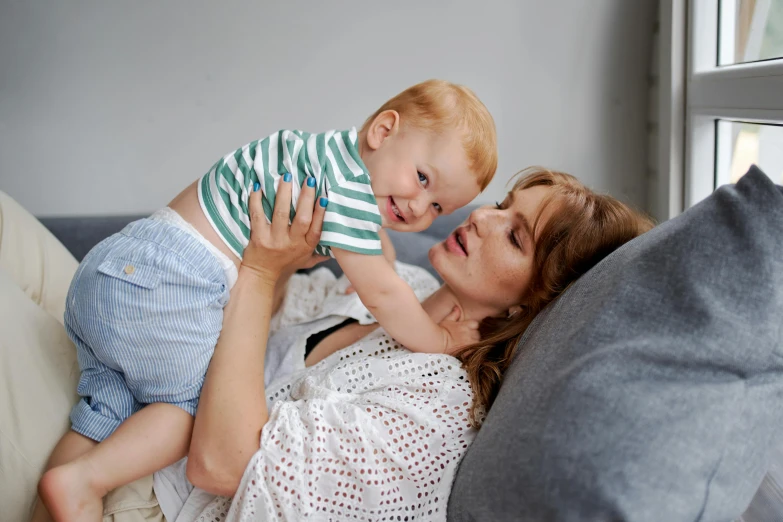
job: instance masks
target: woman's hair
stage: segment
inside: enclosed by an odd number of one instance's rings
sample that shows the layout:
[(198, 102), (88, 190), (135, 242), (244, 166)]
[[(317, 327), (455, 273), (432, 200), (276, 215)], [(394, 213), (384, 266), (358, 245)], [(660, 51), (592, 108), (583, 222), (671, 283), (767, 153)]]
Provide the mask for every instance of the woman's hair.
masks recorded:
[(462, 131), (462, 144), (471, 168), (482, 191), (491, 182), (497, 167), (497, 145), (496, 130), (493, 118), (485, 106), (470, 88), (442, 80), (431, 79), (409, 87), (386, 102), (365, 121), (362, 131), (381, 113), (388, 110), (394, 110), (399, 114), (401, 127), (410, 126), (423, 130), (439, 133), (453, 128)]
[[(538, 167), (532, 167), (521, 172), (511, 191), (522, 190), (537, 186), (547, 186), (553, 189), (540, 207), (533, 225), (535, 248), (531, 281), (520, 304), (522, 310), (509, 317), (488, 317), (480, 323), (481, 341), (461, 349), (454, 355), (461, 360), (468, 374), (474, 398), (470, 413), (470, 421), (476, 428), (480, 426), (485, 412), (490, 408), (498, 392), (503, 375), (514, 357), (518, 341), (539, 312), (562, 293), (583, 274), (620, 246), (652, 228), (654, 224), (652, 220), (612, 197), (595, 193), (571, 175)], [(546, 223), (539, 222), (543, 211), (548, 205), (556, 205)]]

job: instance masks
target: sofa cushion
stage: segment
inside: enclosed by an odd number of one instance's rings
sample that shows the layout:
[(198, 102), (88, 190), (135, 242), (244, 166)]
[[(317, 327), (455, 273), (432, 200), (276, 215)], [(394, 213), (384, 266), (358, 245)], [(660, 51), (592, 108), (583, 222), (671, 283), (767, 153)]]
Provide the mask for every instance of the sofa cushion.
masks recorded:
[(139, 214), (109, 216), (102, 215), (94, 216), (81, 216), (41, 218), (40, 221), (70, 252), (80, 262), (89, 251), (99, 242), (117, 232), (121, 231), (128, 223), (148, 216), (149, 214), (140, 215)]
[(69, 426), (68, 414), (76, 399), (76, 386), (79, 374), (75, 350), (62, 325), (29, 298), (7, 272), (0, 267), (0, 316), (2, 320), (0, 331), (0, 506), (3, 506), (2, 520), (26, 520), (36, 496), (36, 486), (52, 448)]
[(27, 296), (62, 323), (63, 318), (65, 298), (72, 277), (77, 267), (77, 261), (49, 231), (34, 217), (6, 194), (0, 191), (0, 266), (16, 283)]
[(783, 192), (755, 167), (734, 186), (723, 187), (700, 204), (622, 247), (594, 268), (540, 314), (526, 332), (492, 409), (457, 473), (449, 508), (449, 520), (616, 520), (655, 521), (730, 520), (739, 516), (753, 497), (769, 464), (770, 452), (783, 433), (783, 240)]

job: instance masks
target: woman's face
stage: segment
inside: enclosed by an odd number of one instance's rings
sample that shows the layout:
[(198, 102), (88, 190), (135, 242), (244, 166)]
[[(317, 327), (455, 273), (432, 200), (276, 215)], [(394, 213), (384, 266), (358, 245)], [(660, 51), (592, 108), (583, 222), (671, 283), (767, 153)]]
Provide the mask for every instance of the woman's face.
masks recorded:
[[(481, 207), (473, 211), (465, 222), (445, 240), (430, 249), (429, 258), (432, 265), (455, 294), (464, 307), (468, 307), (485, 316), (494, 316), (506, 313), (513, 307), (519, 304), (531, 279), (534, 257), (534, 239), (532, 235), (532, 228), (542, 203), (554, 189), (546, 186), (536, 186), (526, 189), (509, 192), (504, 201), (497, 205)], [(556, 205), (548, 205), (539, 219), (539, 229), (545, 225)]]

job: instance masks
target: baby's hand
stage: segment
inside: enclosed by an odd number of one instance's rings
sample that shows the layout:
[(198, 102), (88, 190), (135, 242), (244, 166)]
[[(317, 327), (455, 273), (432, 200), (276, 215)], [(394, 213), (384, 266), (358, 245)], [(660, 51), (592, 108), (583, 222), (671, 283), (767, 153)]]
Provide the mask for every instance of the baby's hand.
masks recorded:
[(451, 354), (458, 348), (480, 341), (479, 326), (478, 321), (470, 320), (460, 320), (461, 314), (459, 307), (455, 306), (451, 313), (439, 323), (444, 332), (445, 343), (445, 348), (444, 353)]

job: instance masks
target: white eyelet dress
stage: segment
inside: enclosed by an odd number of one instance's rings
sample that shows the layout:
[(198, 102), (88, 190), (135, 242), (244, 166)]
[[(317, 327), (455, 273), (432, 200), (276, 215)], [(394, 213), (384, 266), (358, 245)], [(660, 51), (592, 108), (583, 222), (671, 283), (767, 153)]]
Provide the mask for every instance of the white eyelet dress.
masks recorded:
[[(270, 417), (262, 432), (259, 451), (251, 458), (234, 500), (220, 497), (213, 500), (197, 519), (202, 522), (242, 521), (355, 520), (375, 521), (406, 520), (434, 521), (446, 519), (446, 507), (454, 474), (476, 431), (468, 425), (468, 415), (472, 397), (466, 374), (456, 359), (447, 355), (413, 353), (401, 347), (381, 329), (311, 367), (303, 368), (304, 339), (313, 332), (303, 324), (293, 328), (290, 323), (310, 319), (319, 331), (341, 321), (326, 310), (338, 310), (350, 317), (361, 314), (341, 307), (343, 283), (332, 284), (319, 301), (308, 308), (307, 298), (296, 291), (297, 285), (319, 294), (313, 283), (324, 274), (293, 280), (281, 316), (276, 319), (278, 337), (288, 331), (295, 336), (285, 335), (287, 346), (279, 346), (270, 338), (268, 359), (276, 349), (290, 353), (293, 345), (302, 345), (301, 367), (267, 386)], [(434, 279), (419, 268), (397, 265), (402, 275), (422, 299), (437, 287)], [(353, 296), (348, 296), (354, 308), (359, 300)], [(293, 317), (309, 309), (308, 317)]]

